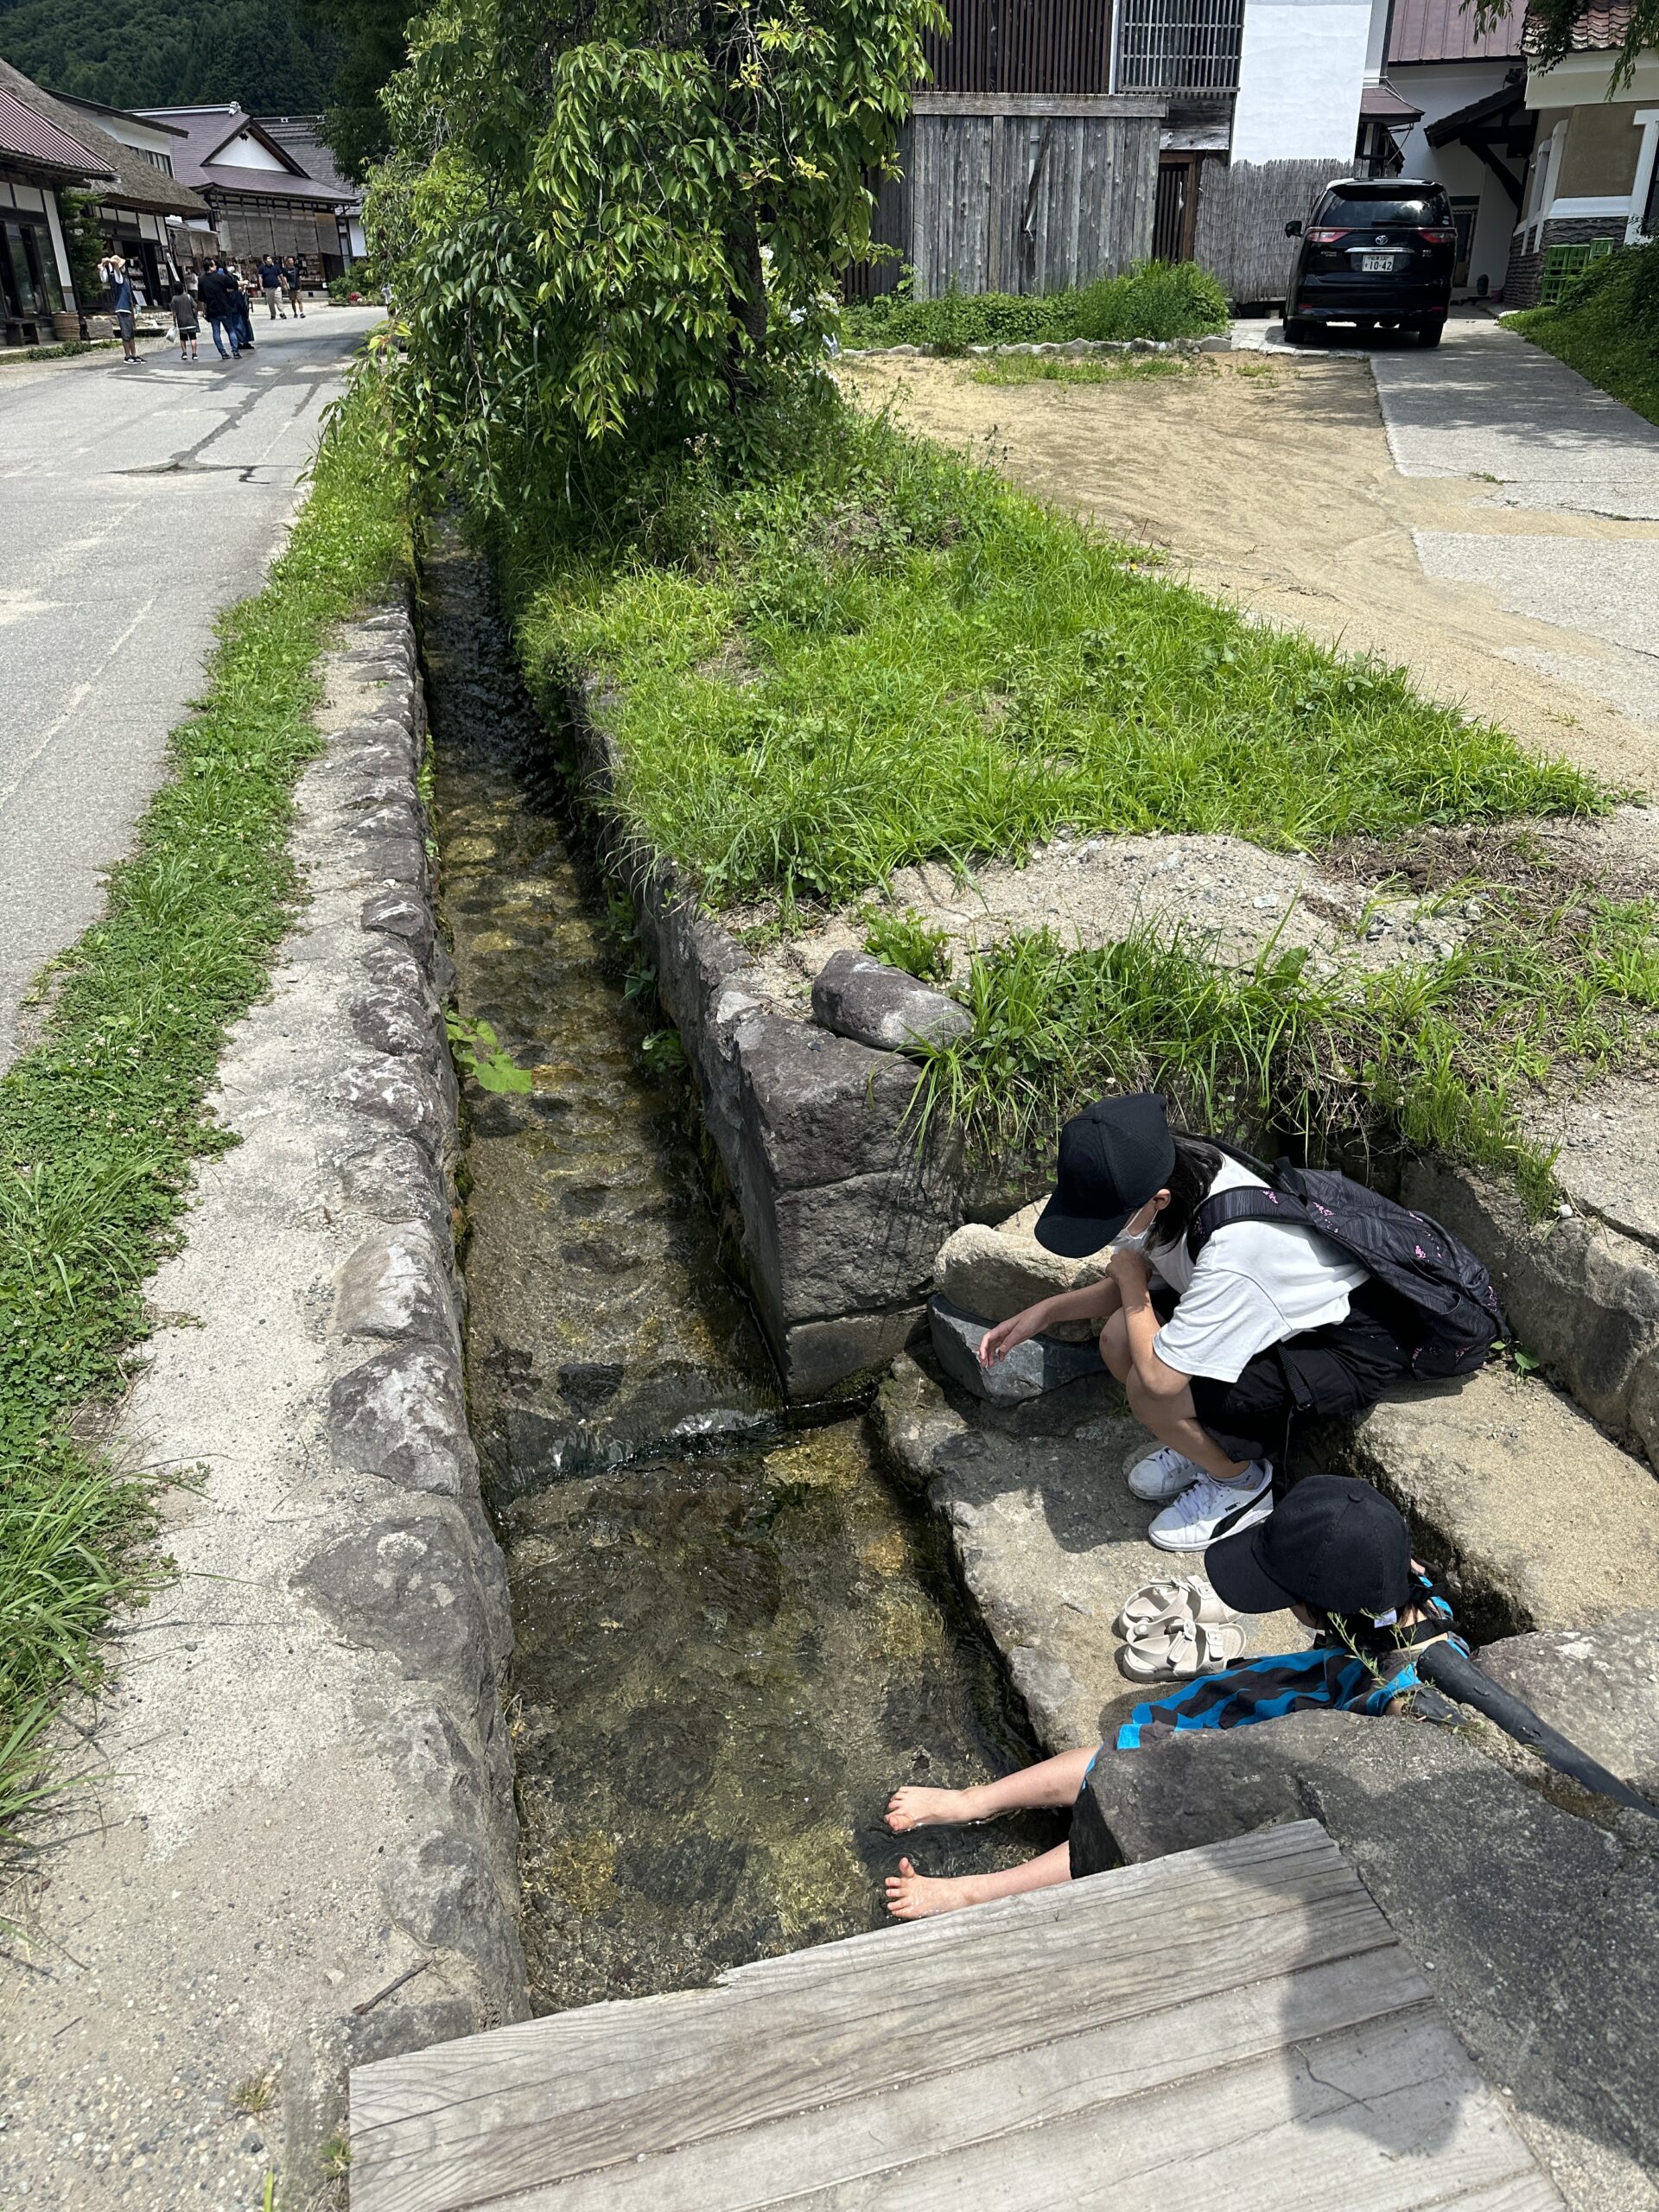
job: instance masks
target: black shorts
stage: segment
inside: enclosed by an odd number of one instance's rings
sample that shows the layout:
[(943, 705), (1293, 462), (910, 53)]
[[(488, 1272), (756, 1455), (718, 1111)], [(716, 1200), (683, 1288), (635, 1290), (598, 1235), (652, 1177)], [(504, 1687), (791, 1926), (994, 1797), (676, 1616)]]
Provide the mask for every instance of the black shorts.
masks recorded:
[(1368, 1281), (1351, 1297), (1349, 1315), (1341, 1322), (1297, 1334), (1254, 1357), (1233, 1382), (1195, 1376), (1191, 1385), (1196, 1418), (1207, 1434), (1236, 1460), (1281, 1458), (1292, 1423), (1299, 1420), (1352, 1420), (1408, 1376), (1422, 1328), (1413, 1309), (1375, 1281)]

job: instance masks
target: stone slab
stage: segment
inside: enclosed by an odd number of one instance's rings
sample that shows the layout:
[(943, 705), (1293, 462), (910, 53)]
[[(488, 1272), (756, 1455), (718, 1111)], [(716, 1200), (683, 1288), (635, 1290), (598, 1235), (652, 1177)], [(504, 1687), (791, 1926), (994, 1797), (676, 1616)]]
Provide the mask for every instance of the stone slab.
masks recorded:
[[(991, 1323), (1006, 1319), (1044, 1299), (1066, 1293), (1105, 1274), (1104, 1255), (1078, 1262), (1046, 1251), (1031, 1233), (1042, 1204), (1039, 1201), (995, 1226), (971, 1221), (956, 1230), (941, 1247), (935, 1263), (935, 1284), (938, 1293), (963, 1312)], [(1049, 1332), (1061, 1341), (1090, 1344), (1099, 1333), (1094, 1324), (1086, 1321), (1062, 1324)]]
[[(1125, 1466), (1154, 1442), (1126, 1413), (1082, 1409), (1071, 1426), (1045, 1434), (1027, 1421), (1027, 1408), (1006, 1416), (986, 1406), (969, 1415), (952, 1406), (939, 1382), (908, 1355), (899, 1357), (877, 1396), (874, 1417), (885, 1446), (906, 1478), (921, 1485), (947, 1524), (955, 1561), (1046, 1751), (1095, 1743), (1160, 1687), (1131, 1682), (1118, 1669), (1111, 1622), (1128, 1597), (1144, 1582), (1193, 1567), (1152, 1547), (1144, 1534), (1155, 1510), (1130, 1496), (1124, 1478)], [(1304, 1647), (1306, 1634), (1283, 1612), (1247, 1621), (1251, 1653)], [(1051, 1396), (1040, 1407), (1052, 1415), (1057, 1403)]]
[(1110, 1863), (1115, 1847), (1137, 1861), (1311, 1816), (1323, 1822), (1422, 1967), (1445, 2012), (1575, 2212), (1651, 2212), (1659, 2200), (1659, 2082), (1651, 2063), (1652, 2023), (1659, 2014), (1659, 1866), (1651, 1823), (1632, 1812), (1618, 1815), (1615, 1833), (1560, 1808), (1453, 1731), (1410, 1720), (1310, 1713), (1244, 1730), (1189, 1735), (1097, 1760), (1073, 1830), (1084, 1868)]
[(863, 952), (845, 949), (832, 955), (812, 983), (811, 1003), (815, 1021), (832, 1033), (875, 1049), (909, 1054), (928, 1045), (948, 1044), (971, 1033), (973, 1019), (963, 1007), (941, 992)]
[(1549, 1630), (1485, 1645), (1479, 1656), (1482, 1669), (1614, 1774), (1659, 1803), (1659, 1612), (1631, 1611), (1589, 1627)]
[(1327, 1463), (1374, 1482), (1408, 1512), (1420, 1555), (1440, 1573), (1465, 1624), (1481, 1640), (1538, 1629), (1592, 1626), (1631, 1609), (1659, 1609), (1659, 1489), (1649, 1468), (1618, 1446), (1541, 1378), (1492, 1366), (1463, 1382), (1420, 1387), (1394, 1395), (1370, 1409), (1349, 1433), (1330, 1437)]
[(940, 1366), (951, 1380), (976, 1396), (995, 1405), (1016, 1404), (1074, 1384), (1110, 1381), (1096, 1345), (1072, 1344), (1042, 1336), (1027, 1339), (991, 1366), (982, 1365), (978, 1350), (989, 1328), (987, 1322), (963, 1313), (945, 1298), (935, 1296), (929, 1304), (931, 1341)]

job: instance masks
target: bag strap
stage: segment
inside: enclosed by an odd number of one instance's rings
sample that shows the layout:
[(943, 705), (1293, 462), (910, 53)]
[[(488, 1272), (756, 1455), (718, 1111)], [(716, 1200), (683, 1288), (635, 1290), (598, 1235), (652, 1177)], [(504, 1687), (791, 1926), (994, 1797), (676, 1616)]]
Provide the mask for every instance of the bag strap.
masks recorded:
[(1190, 1257), (1196, 1260), (1205, 1243), (1218, 1229), (1237, 1220), (1253, 1218), (1284, 1221), (1305, 1226), (1312, 1226), (1308, 1209), (1301, 1200), (1287, 1192), (1245, 1186), (1212, 1193), (1198, 1204), (1189, 1226), (1185, 1240)]

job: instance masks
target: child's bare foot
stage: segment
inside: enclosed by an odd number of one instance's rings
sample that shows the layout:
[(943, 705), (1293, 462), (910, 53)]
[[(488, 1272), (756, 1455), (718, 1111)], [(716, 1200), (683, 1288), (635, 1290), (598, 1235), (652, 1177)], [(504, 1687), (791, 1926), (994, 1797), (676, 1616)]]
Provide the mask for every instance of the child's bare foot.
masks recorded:
[(908, 1786), (897, 1789), (890, 1800), (886, 1817), (890, 1832), (900, 1833), (927, 1826), (974, 1823), (988, 1817), (982, 1790), (973, 1788), (953, 1790)]
[(887, 1904), (891, 1916), (904, 1921), (940, 1915), (963, 1908), (978, 1901), (973, 1878), (925, 1878), (916, 1873), (909, 1859), (901, 1857), (899, 1874), (886, 1878)]

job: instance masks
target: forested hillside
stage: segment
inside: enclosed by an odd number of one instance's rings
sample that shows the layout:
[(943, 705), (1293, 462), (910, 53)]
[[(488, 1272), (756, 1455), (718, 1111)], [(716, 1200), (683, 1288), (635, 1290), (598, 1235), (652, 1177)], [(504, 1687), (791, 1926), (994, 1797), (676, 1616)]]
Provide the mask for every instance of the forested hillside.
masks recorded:
[(234, 100), (255, 113), (315, 112), (330, 105), (337, 54), (334, 40), (304, 13), (301, 0), (0, 0), (0, 55), (43, 86), (119, 105), (178, 105)]

